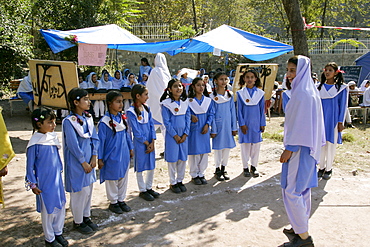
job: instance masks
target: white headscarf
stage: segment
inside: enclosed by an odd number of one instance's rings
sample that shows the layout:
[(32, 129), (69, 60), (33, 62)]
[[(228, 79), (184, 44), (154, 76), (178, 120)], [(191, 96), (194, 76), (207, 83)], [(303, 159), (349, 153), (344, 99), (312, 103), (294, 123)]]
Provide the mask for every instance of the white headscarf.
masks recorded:
[(167, 87), (168, 83), (171, 79), (171, 76), (167, 64), (166, 58), (164, 54), (158, 53), (155, 58), (155, 66), (152, 70), (146, 83), (147, 89), (148, 87), (149, 97), (147, 103), (151, 110), (153, 118), (157, 121), (161, 123), (163, 122), (161, 114), (160, 99), (164, 91)]
[(87, 84), (87, 88), (95, 88), (96, 86), (94, 82), (92, 80), (92, 76), (97, 74), (95, 72), (91, 72), (88, 76)]
[[(123, 81), (122, 72), (120, 70), (116, 70), (111, 81), (112, 81), (112, 87), (113, 89), (117, 89), (119, 90), (123, 85)], [(116, 71), (117, 72), (119, 72), (120, 77), (119, 79), (115, 78)]]
[(317, 89), (315, 86), (311, 76), (311, 72), (310, 59), (304, 56), (298, 56), (298, 63), (297, 65), (296, 76), (293, 80), (291, 86), (291, 98), (286, 107), (284, 134), (284, 145), (296, 145), (310, 147), (310, 155), (319, 163), (321, 147), (325, 144), (325, 133), (323, 115), (321, 100)]
[[(113, 82), (109, 81), (109, 78), (110, 76), (108, 72), (104, 72), (106, 73), (102, 73), (102, 75), (100, 79), (100, 83), (99, 84), (98, 89), (112, 89), (112, 83)], [(105, 82), (104, 75), (107, 74), (108, 74), (108, 80), (106, 81)]]
[(365, 85), (366, 85), (369, 80), (365, 80), (361, 83), (360, 87), (360, 91), (365, 91), (366, 89)]

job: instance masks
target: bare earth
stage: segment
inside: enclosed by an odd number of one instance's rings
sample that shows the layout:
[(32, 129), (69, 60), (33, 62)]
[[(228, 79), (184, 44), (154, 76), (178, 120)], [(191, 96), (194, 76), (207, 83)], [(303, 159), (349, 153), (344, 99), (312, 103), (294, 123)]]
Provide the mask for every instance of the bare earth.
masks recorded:
[[(231, 151), (228, 169), (231, 180), (224, 182), (218, 182), (213, 177), (213, 155), (210, 154), (206, 177), (209, 181), (208, 185), (197, 186), (191, 183), (188, 172), (184, 181), (188, 191), (181, 194), (175, 194), (168, 190), (168, 176), (166, 163), (158, 155), (163, 149), (163, 137), (159, 132), (156, 145), (157, 165), (155, 174), (154, 189), (161, 193), (161, 197), (153, 202), (148, 202), (138, 197), (138, 189), (133, 168), (129, 171), (129, 185), (126, 201), (133, 211), (121, 215), (117, 215), (109, 211), (104, 184), (95, 182), (92, 203), (92, 218), (101, 228), (94, 235), (84, 236), (72, 230), (72, 216), (68, 202), (64, 235), (72, 246), (278, 246), (288, 240), (281, 231), (289, 225), (281, 197), (281, 191), (279, 183), (281, 166), (278, 161), (283, 148), (282, 143), (269, 140), (264, 141), (261, 146), (259, 171), (263, 174), (258, 178), (243, 178), (239, 145)], [(370, 173), (368, 169), (363, 169), (355, 176), (347, 169), (335, 166), (332, 180), (319, 182), (319, 187), (312, 190), (312, 214), (310, 222), (310, 233), (313, 237), (316, 246), (370, 246), (368, 239), (370, 232)], [(16, 156), (9, 166), (9, 175), (3, 179), (6, 205), (6, 209), (0, 209), (0, 246), (44, 246), (44, 241), (39, 213), (35, 212), (35, 196), (24, 188), (25, 162), (25, 148), (32, 134), (31, 123), (21, 104), (14, 117), (10, 118), (5, 104), (2, 100), (1, 105), (5, 108), (4, 115)], [(364, 165), (368, 168), (370, 161), (370, 153), (363, 153), (358, 155), (360, 159), (358, 166)], [(267, 131), (271, 123), (279, 124), (283, 122), (283, 117), (274, 117), (267, 124)], [(61, 128), (58, 124), (57, 131), (61, 141)]]

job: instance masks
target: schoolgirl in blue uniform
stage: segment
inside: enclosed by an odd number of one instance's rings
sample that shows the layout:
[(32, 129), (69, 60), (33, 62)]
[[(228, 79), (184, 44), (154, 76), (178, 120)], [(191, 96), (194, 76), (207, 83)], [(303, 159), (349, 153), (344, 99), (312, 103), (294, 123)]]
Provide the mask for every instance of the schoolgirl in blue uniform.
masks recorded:
[(215, 113), (213, 104), (211, 98), (210, 98), (202, 78), (197, 77), (192, 82), (189, 88), (189, 104), (191, 116), (191, 122), (188, 140), (189, 148), (188, 155), (190, 170), (190, 175), (194, 184), (198, 185), (207, 184), (207, 180), (205, 178), (205, 171), (208, 165), (208, 155), (211, 151), (210, 140), (210, 127)]
[(320, 160), (320, 168), (317, 176), (327, 180), (331, 178), (332, 172), (332, 165), (334, 160), (336, 145), (342, 143), (341, 133), (344, 128), (344, 121), (348, 103), (348, 96), (349, 92), (347, 84), (343, 84), (344, 80), (342, 73), (338, 68), (338, 64), (331, 62), (326, 65), (321, 77), (321, 82), (317, 87), (319, 91), (322, 103), (324, 118), (326, 141), (326, 145), (322, 148)]
[(166, 129), (165, 136), (165, 148), (164, 157), (168, 164), (168, 168), (170, 180), (170, 189), (175, 193), (185, 192), (187, 190), (182, 182), (185, 175), (186, 163), (188, 156), (188, 137), (190, 130), (190, 115), (189, 102), (188, 102), (185, 90), (181, 82), (177, 79), (173, 79), (168, 82), (167, 88), (160, 99), (162, 112), (163, 123)]
[(63, 231), (65, 216), (65, 208), (66, 198), (62, 178), (62, 173), (63, 167), (58, 151), (61, 147), (57, 136), (54, 130), (56, 126), (55, 122), (56, 118), (55, 113), (51, 110), (42, 107), (33, 111), (31, 119), (33, 127), (35, 132), (31, 138), (27, 146), (26, 185), (27, 189), (31, 189), (36, 196), (37, 211), (41, 214), (41, 218), (43, 230), (45, 237), (45, 246), (68, 246), (68, 241), (66, 241), (62, 235)]
[(215, 174), (215, 178), (219, 181), (228, 180), (230, 179), (225, 168), (227, 166), (229, 157), (230, 150), (236, 146), (234, 137), (237, 133), (236, 113), (234, 100), (232, 92), (227, 89), (228, 79), (226, 74), (222, 72), (218, 72), (214, 77), (215, 88), (213, 92), (210, 96), (213, 99), (215, 111), (215, 115), (212, 122), (211, 128), (212, 148), (214, 151), (214, 160), (216, 169)]
[(123, 95), (118, 91), (111, 91), (106, 95), (106, 99), (108, 110), (98, 124), (98, 134), (100, 142), (98, 153), (98, 167), (100, 170), (100, 183), (106, 182), (105, 183), (107, 197), (110, 202), (109, 209), (110, 210), (115, 213), (120, 214), (131, 211), (131, 209), (124, 201), (126, 195), (128, 180), (128, 175), (130, 159), (133, 155), (133, 146), (130, 136), (127, 131), (127, 127), (126, 116), (121, 113), (123, 106)]
[[(140, 84), (137, 84), (132, 87), (131, 96), (133, 100), (133, 104), (127, 111), (128, 120), (133, 133), (134, 153), (134, 164), (138, 185), (140, 192), (139, 196), (148, 201), (152, 201), (160, 196), (160, 194), (152, 189), (152, 185), (154, 177), (155, 161), (155, 151), (154, 153), (156, 135), (152, 115), (149, 108), (145, 103), (149, 97), (148, 96), (148, 91), (146, 87)], [(146, 178), (144, 181), (143, 174), (146, 170)]]
[[(262, 140), (262, 133), (264, 131), (266, 124), (264, 109), (265, 105), (264, 95), (264, 91), (258, 88), (261, 84), (257, 71), (253, 70), (246, 70), (240, 78), (239, 84), (241, 89), (237, 93), (238, 97), (237, 102), (238, 111), (237, 109), (239, 128), (239, 140), (241, 151), (243, 166), (244, 170), (243, 174), (247, 177), (251, 176), (251, 174), (255, 177), (259, 176), (257, 169), (260, 147)], [(249, 163), (251, 166), (251, 173), (249, 171), (248, 167)]]
[(66, 191), (70, 193), (70, 207), (73, 215), (74, 223), (74, 228), (81, 233), (88, 234), (98, 229), (97, 225), (91, 221), (90, 216), (93, 184), (96, 180), (95, 170), (99, 144), (99, 139), (94, 125), (92, 116), (87, 111), (90, 107), (91, 103), (87, 91), (79, 88), (73, 88), (68, 94), (68, 100), (71, 114), (64, 119), (62, 123), (65, 171), (65, 181)]

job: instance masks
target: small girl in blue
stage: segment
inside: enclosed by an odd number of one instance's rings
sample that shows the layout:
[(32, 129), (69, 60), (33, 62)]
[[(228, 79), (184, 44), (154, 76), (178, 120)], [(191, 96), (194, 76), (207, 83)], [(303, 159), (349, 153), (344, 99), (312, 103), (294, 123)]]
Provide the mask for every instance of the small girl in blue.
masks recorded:
[(73, 88), (68, 94), (68, 100), (71, 114), (64, 119), (62, 123), (65, 171), (65, 181), (66, 191), (70, 193), (70, 206), (73, 216), (74, 221), (73, 225), (76, 230), (83, 234), (89, 234), (98, 229), (97, 225), (91, 221), (90, 217), (91, 211), (91, 203), (93, 184), (96, 180), (95, 170), (99, 144), (99, 139), (94, 124), (92, 116), (87, 111), (90, 107), (91, 103), (87, 91), (80, 88)]
[(188, 141), (187, 137), (190, 131), (190, 114), (189, 103), (187, 99), (186, 93), (182, 84), (178, 79), (173, 79), (168, 82), (167, 88), (160, 99), (162, 112), (163, 123), (166, 129), (165, 136), (165, 148), (164, 157), (168, 164), (168, 168), (170, 180), (170, 188), (172, 192), (177, 193), (185, 192), (187, 190), (182, 182), (185, 175), (186, 163), (188, 156)]
[(123, 95), (118, 91), (111, 91), (106, 96), (106, 101), (108, 106), (108, 110), (98, 124), (98, 134), (100, 142), (98, 153), (98, 167), (100, 170), (100, 183), (105, 182), (105, 185), (107, 197), (110, 202), (109, 209), (110, 210), (115, 213), (120, 214), (131, 211), (131, 209), (124, 201), (126, 195), (128, 180), (128, 175), (130, 159), (133, 155), (133, 146), (130, 136), (127, 131), (127, 123), (125, 120), (126, 116), (121, 113), (123, 106)]
[[(264, 95), (264, 91), (258, 88), (262, 85), (258, 76), (258, 72), (252, 69), (249, 69), (244, 72), (239, 81), (240, 89), (237, 93), (238, 97), (237, 101), (239, 130), (239, 140), (241, 151), (243, 166), (244, 170), (243, 173), (245, 177), (250, 177), (252, 172), (253, 177), (259, 177), (257, 169), (260, 147), (262, 140), (262, 132), (264, 132), (266, 124), (264, 109), (265, 105)], [(251, 174), (249, 171), (248, 167), (249, 163), (251, 166)], [(246, 87), (243, 88), (244, 84)]]
[(62, 236), (65, 217), (65, 208), (66, 198), (62, 178), (63, 166), (59, 154), (60, 144), (57, 135), (54, 131), (56, 126), (55, 122), (56, 118), (55, 113), (51, 110), (42, 107), (33, 111), (31, 119), (33, 127), (35, 132), (31, 138), (27, 146), (26, 186), (36, 195), (36, 200), (37, 210), (41, 215), (42, 226), (45, 237), (45, 246), (68, 246), (68, 241)]
[[(149, 108), (145, 103), (149, 97), (148, 96), (148, 91), (146, 87), (140, 84), (137, 84), (132, 87), (131, 96), (133, 100), (133, 105), (127, 110), (127, 114), (129, 122), (129, 126), (131, 127), (133, 135), (134, 153), (134, 164), (138, 185), (140, 192), (139, 196), (145, 200), (152, 201), (160, 196), (160, 194), (152, 189), (152, 185), (154, 177), (155, 161), (154, 142), (155, 144), (156, 136), (152, 115)], [(146, 178), (144, 181), (143, 174), (146, 170)]]
[(212, 148), (214, 151), (214, 160), (216, 169), (215, 174), (215, 178), (219, 181), (229, 180), (230, 179), (225, 168), (228, 162), (230, 150), (236, 146), (234, 137), (237, 133), (236, 113), (234, 100), (232, 92), (227, 90), (228, 79), (226, 73), (220, 72), (214, 76), (215, 89), (211, 95), (214, 103), (215, 113), (211, 127)]
[(211, 151), (210, 142), (210, 127), (215, 113), (212, 101), (209, 96), (202, 78), (197, 77), (192, 82), (189, 88), (189, 104), (191, 116), (191, 122), (188, 140), (189, 146), (188, 154), (190, 170), (190, 175), (194, 184), (196, 185), (207, 184), (207, 180), (205, 178), (205, 171), (208, 165), (208, 155)]

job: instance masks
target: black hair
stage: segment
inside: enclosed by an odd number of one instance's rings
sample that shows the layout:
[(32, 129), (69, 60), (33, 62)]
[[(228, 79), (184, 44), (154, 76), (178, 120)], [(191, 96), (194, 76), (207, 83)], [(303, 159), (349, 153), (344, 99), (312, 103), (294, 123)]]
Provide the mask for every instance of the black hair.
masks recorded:
[[(343, 84), (344, 80), (343, 75), (341, 71), (339, 71), (339, 69), (338, 65), (334, 62), (328, 62), (330, 63), (326, 64), (324, 68), (329, 67), (329, 66), (333, 68), (337, 73), (338, 74), (334, 76), (335, 87), (337, 88), (337, 91), (339, 91), (342, 84)], [(323, 84), (325, 84), (326, 80), (325, 72), (322, 72), (321, 77), (320, 85), (318, 86), (318, 90), (320, 91), (322, 87)]]
[[(141, 113), (138, 107), (137, 106), (136, 102), (137, 100), (136, 96), (137, 94), (142, 95), (147, 89), (144, 85), (140, 84), (136, 84), (132, 87), (131, 92), (131, 96), (133, 100), (133, 104), (135, 113), (136, 113), (137, 117), (141, 115)], [(147, 112), (149, 113), (149, 109), (147, 105), (143, 104), (142, 105)]]
[[(162, 95), (160, 99), (160, 103), (161, 102), (167, 98), (169, 98), (167, 97), (171, 98), (173, 102), (175, 100), (172, 94), (169, 89), (171, 89), (174, 83), (179, 81), (178, 79), (174, 78), (169, 81), (167, 87)], [(185, 88), (183, 84), (181, 84), (183, 87), (183, 91), (180, 97), (180, 100), (185, 101), (187, 98), (186, 92)]]
[[(110, 117), (110, 122), (109, 122), (113, 130), (114, 134), (116, 134), (116, 130), (114, 125), (113, 122), (112, 114), (110, 112), (109, 105), (118, 97), (122, 97), (123, 99), (123, 96), (119, 91), (115, 90), (108, 92), (106, 96), (107, 109)], [(122, 120), (127, 130), (128, 126), (126, 121), (123, 117)]]
[[(85, 90), (81, 88), (72, 88), (68, 93), (68, 101), (70, 110), (72, 111), (75, 116), (75, 114), (74, 113), (76, 109), (76, 105), (74, 103), (75, 100), (77, 100), (79, 101), (84, 97), (88, 95), (88, 92)], [(84, 113), (85, 113), (87, 117), (91, 117), (90, 112), (89, 114), (86, 110)]]
[[(195, 85), (199, 82), (197, 81), (202, 81), (203, 85), (204, 84), (203, 79), (199, 77), (197, 77), (193, 79), (191, 85), (189, 87), (188, 97), (190, 98), (194, 98), (196, 95), (194, 91), (194, 89)], [(203, 95), (206, 95), (204, 96), (209, 97), (209, 94), (207, 90), (206, 85), (204, 88)]]
[(288, 59), (287, 63), (292, 63), (296, 65), (297, 67), (298, 65), (298, 55), (296, 55)]
[(256, 78), (257, 78), (255, 82), (255, 85), (254, 86), (258, 88), (262, 86), (261, 79), (260, 81), (259, 74), (256, 70), (252, 69), (248, 69), (240, 76), (239, 83), (240, 88), (241, 90), (244, 85), (245, 85), (244, 78), (247, 73), (253, 73)]
[[(225, 75), (227, 78), (227, 74), (224, 72), (219, 72), (216, 74), (215, 75), (212, 82), (214, 87), (213, 91), (213, 95), (216, 96), (217, 96), (217, 91), (215, 81), (218, 80), (219, 77), (223, 75)], [(225, 89), (227, 93), (229, 98), (231, 98), (231, 96), (232, 96), (230, 92), (227, 88), (227, 84), (225, 87)]]
[(56, 119), (56, 115), (54, 111), (51, 109), (43, 107), (41, 107), (34, 110), (31, 115), (31, 120), (34, 132), (39, 129), (39, 126), (36, 124), (39, 123), (43, 124), (44, 120), (50, 118), (50, 120)]
[(147, 65), (145, 66), (150, 66), (149, 62), (147, 58), (143, 57), (142, 59), (141, 57), (141, 61), (146, 63)]

